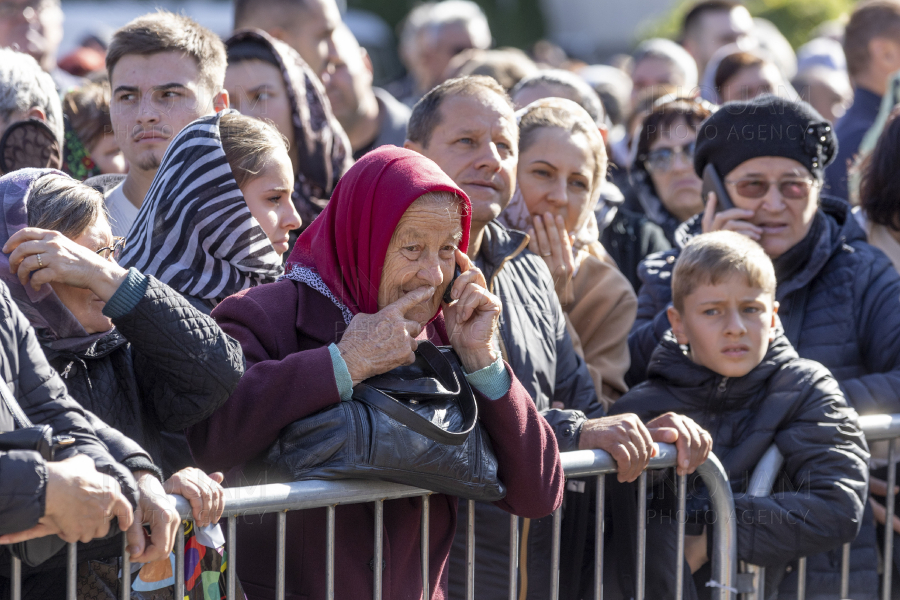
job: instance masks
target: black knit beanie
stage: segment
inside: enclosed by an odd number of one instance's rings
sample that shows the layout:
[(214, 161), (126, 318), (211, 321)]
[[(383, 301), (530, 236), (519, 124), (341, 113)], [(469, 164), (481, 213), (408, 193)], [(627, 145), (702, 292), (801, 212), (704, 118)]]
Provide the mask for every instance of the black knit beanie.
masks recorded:
[(794, 159), (804, 165), (817, 180), (822, 181), (825, 168), (833, 159), (837, 151), (837, 141), (830, 123), (808, 104), (802, 101), (793, 101), (769, 94), (746, 101), (737, 101), (724, 104), (700, 125), (694, 155), (694, 169), (699, 177), (708, 163), (712, 163), (722, 178), (748, 159), (764, 156), (776, 156)]

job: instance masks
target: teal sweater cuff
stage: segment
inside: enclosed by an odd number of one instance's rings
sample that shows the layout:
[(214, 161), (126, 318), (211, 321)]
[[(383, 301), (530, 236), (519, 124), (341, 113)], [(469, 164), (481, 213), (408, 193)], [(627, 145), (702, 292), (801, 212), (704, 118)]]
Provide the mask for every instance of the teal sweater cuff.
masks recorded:
[(509, 392), (511, 385), (511, 379), (502, 358), (499, 358), (491, 364), (471, 374), (466, 374), (466, 378), (469, 384), (491, 400), (496, 400), (504, 396)]
[(335, 378), (341, 401), (348, 401), (352, 398), (353, 388), (352, 379), (346, 364), (340, 353), (336, 345), (332, 343), (328, 347), (332, 360)]
[(110, 299), (105, 305), (102, 311), (105, 316), (114, 319), (124, 316), (133, 310), (144, 296), (146, 292), (149, 282), (148, 278), (134, 268), (130, 268), (125, 280), (119, 287)]

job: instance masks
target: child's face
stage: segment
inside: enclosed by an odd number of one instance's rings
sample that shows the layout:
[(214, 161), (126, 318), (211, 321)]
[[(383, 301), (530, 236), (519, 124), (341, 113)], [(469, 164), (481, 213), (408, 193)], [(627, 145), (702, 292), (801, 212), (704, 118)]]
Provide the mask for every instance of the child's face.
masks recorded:
[(683, 313), (669, 306), (668, 316), (678, 343), (690, 345), (690, 356), (693, 361), (723, 376), (740, 377), (747, 374), (761, 362), (767, 351), (769, 343), (774, 339), (775, 316), (778, 306), (770, 294), (757, 287), (751, 287), (743, 275), (737, 274), (732, 277), (715, 285), (707, 284), (699, 286), (683, 300)]

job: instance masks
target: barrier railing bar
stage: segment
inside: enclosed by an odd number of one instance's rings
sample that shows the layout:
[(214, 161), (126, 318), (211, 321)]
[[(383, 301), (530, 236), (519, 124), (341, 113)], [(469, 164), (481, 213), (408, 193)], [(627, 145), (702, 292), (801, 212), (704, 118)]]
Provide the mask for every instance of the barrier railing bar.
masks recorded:
[(894, 538), (892, 525), (894, 516), (895, 500), (894, 486), (896, 485), (896, 447), (897, 439), (895, 438), (890, 441), (888, 456), (887, 487), (887, 492), (885, 504), (886, 511), (885, 522), (884, 549), (884, 576), (882, 594), (883, 600), (891, 600), (891, 590), (893, 563), (893, 542)]
[(121, 579), (120, 600), (130, 600), (131, 596), (131, 566), (130, 555), (127, 550), (128, 544), (126, 533), (121, 534), (122, 547), (121, 558)]
[[(185, 595), (184, 572), (184, 555), (185, 533), (185, 523), (179, 518), (174, 549), (175, 553), (175, 598), (183, 599)], [(228, 547), (227, 552), (232, 550)]]
[(69, 543), (67, 547), (67, 600), (76, 600), (77, 556), (77, 543)]
[(677, 489), (677, 509), (676, 513), (677, 527), (675, 572), (676, 577), (675, 592), (675, 600), (683, 600), (683, 595), (684, 575), (685, 541), (686, 511), (686, 485), (687, 479), (686, 475), (676, 475)]
[(509, 571), (508, 594), (508, 600), (517, 600), (517, 591), (518, 547), (519, 540), (518, 523), (518, 517), (510, 513), (509, 558)]
[(805, 600), (806, 588), (807, 562), (807, 557), (803, 557), (798, 560), (798, 572), (797, 600)]
[(472, 500), (467, 500), (467, 519), (466, 542), (466, 600), (474, 600), (474, 569), (475, 529), (474, 525), (475, 515), (475, 502)]
[(383, 583), (382, 579), (383, 573), (382, 569), (383, 561), (383, 519), (384, 509), (383, 500), (380, 499), (375, 501), (375, 532), (373, 569), (374, 575), (374, 600), (381, 600), (382, 596), (382, 587)]
[(849, 582), (850, 560), (850, 550), (851, 544), (848, 542), (843, 545), (842, 551), (841, 574), (841, 593), (840, 597), (843, 599), (848, 598), (849, 594)]
[(716, 456), (711, 453), (706, 461), (699, 466), (696, 472), (700, 475), (710, 492), (709, 500), (715, 515), (726, 515), (730, 517), (717, 522), (717, 526), (713, 528), (713, 554), (711, 558), (711, 579), (722, 585), (712, 590), (711, 600), (729, 600), (733, 597), (730, 589), (734, 588), (736, 575), (737, 555), (736, 540), (737, 536), (735, 519), (731, 517), (735, 505), (730, 484), (726, 472)]
[(21, 570), (21, 561), (13, 555), (11, 561), (11, 579), (10, 583), (11, 587), (11, 592), (10, 594), (11, 600), (21, 600), (21, 581), (22, 577)]
[(230, 516), (227, 522), (227, 546), (228, 558), (226, 578), (226, 596), (227, 600), (238, 600), (236, 597), (236, 587), (235, 583), (236, 579), (236, 517)]
[(421, 533), (421, 556), (422, 574), (423, 600), (430, 599), (429, 586), (429, 560), (430, 538), (430, 499), (429, 495), (422, 495), (422, 502)]
[(553, 514), (551, 552), (551, 574), (550, 582), (551, 600), (558, 600), (559, 594), (559, 578), (560, 556), (561, 530), (562, 507), (559, 507)]
[[(276, 600), (284, 600), (285, 594), (285, 566), (286, 544), (286, 512), (281, 511), (276, 514), (276, 586), (275, 588)], [(329, 539), (333, 534), (333, 530), (331, 526), (333, 522), (333, 508), (329, 507), (327, 523)], [(329, 560), (331, 557), (330, 553), (326, 553), (326, 573), (333, 566)], [(326, 578), (330, 581), (332, 580), (327, 573)]]
[(637, 554), (635, 600), (644, 600), (645, 590), (646, 531), (646, 526), (647, 512), (646, 508), (647, 494), (647, 480), (646, 471), (641, 473), (638, 479), (638, 502), (637, 513), (638, 517), (637, 530)]
[(598, 475), (596, 478), (596, 497), (597, 515), (595, 525), (595, 532), (594, 596), (595, 600), (602, 600), (602, 590), (604, 550), (605, 498), (605, 475)]
[[(335, 591), (334, 587), (335, 583), (335, 554), (334, 550), (336, 509), (333, 505), (326, 507), (326, 600), (334, 600), (335, 595)], [(286, 513), (280, 513), (285, 515), (286, 519)]]

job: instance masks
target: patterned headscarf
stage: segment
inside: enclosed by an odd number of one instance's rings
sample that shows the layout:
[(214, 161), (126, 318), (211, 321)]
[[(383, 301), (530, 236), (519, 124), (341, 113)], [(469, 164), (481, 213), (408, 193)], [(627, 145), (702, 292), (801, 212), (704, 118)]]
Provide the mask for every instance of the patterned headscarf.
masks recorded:
[[(56, 294), (50, 284), (43, 284), (37, 292), (29, 285), (23, 286), (17, 275), (9, 271), (9, 255), (0, 253), (0, 279), (6, 283), (15, 302), (29, 320), (42, 344), (55, 350), (78, 352), (84, 351), (110, 331), (88, 334), (73, 314), (69, 311)], [(14, 234), (27, 226), (27, 202), (36, 181), (43, 176), (51, 174), (66, 178), (70, 176), (56, 170), (27, 168), (15, 171), (0, 178), (0, 199), (2, 206), (0, 213), (0, 248)]]
[(222, 146), (219, 129), (220, 117), (227, 112), (198, 119), (183, 129), (169, 145), (139, 213), (127, 236), (128, 244), (119, 262), (126, 267), (134, 267), (147, 275), (151, 275), (184, 294), (205, 300), (212, 307), (222, 299), (248, 287), (274, 281), (282, 272), (281, 261), (258, 222), (253, 218), (233, 175)]
[(294, 128), (294, 144), (299, 156), (299, 168), (296, 178), (292, 199), (302, 220), (301, 230), (305, 229), (324, 209), (338, 181), (353, 163), (350, 143), (344, 131), (332, 112), (323, 86), (317, 76), (294, 49), (260, 30), (246, 29), (234, 33), (226, 42), (226, 46), (230, 49), (241, 44), (251, 43), (258, 44), (273, 56), (282, 74), (290, 103)]

